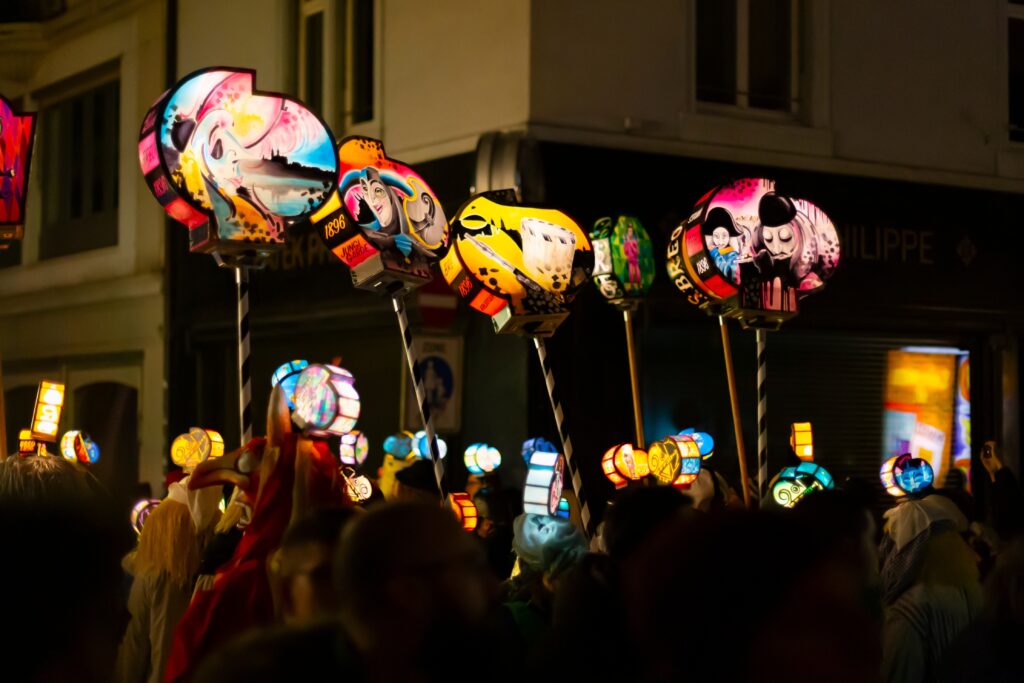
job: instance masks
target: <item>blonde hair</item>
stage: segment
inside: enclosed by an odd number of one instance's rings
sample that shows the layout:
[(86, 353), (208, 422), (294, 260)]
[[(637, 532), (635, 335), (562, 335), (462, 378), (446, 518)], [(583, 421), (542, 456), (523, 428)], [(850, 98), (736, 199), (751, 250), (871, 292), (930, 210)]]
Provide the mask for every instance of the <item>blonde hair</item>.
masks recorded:
[(184, 589), (191, 585), (200, 563), (200, 546), (188, 507), (174, 500), (165, 499), (149, 515), (142, 530), (134, 559), (135, 576), (157, 576), (165, 572), (173, 582)]

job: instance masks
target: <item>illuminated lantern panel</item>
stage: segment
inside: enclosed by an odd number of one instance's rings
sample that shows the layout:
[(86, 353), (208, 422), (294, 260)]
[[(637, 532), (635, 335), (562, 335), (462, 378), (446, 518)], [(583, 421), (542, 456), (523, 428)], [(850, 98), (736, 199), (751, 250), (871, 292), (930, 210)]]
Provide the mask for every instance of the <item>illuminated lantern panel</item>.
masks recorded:
[(414, 455), (413, 445), (414, 435), (410, 432), (405, 431), (389, 436), (384, 441), (383, 446), (384, 452), (399, 460), (406, 460)]
[(130, 514), (130, 522), (137, 534), (141, 534), (145, 522), (149, 515), (161, 501), (158, 499), (150, 498), (152, 499), (140, 499), (133, 507)]
[(930, 464), (922, 458), (916, 458), (907, 453), (887, 460), (882, 466), (880, 476), (883, 486), (890, 495), (897, 496), (920, 493), (932, 485), (934, 481), (934, 472)]
[(464, 492), (451, 493), (451, 506), (456, 516), (462, 525), (464, 530), (468, 532), (474, 531), (478, 524), (478, 511), (470, 496)]
[(570, 506), (569, 502), (567, 498), (563, 496), (559, 501), (559, 503), (557, 511), (556, 516), (566, 519), (570, 519)]
[(611, 483), (618, 489), (623, 488), (628, 484), (628, 480), (618, 472), (614, 461), (616, 452), (620, 446), (614, 446), (606, 451), (602, 458), (601, 463), (602, 471)]
[(294, 409), (294, 404), (293, 397), (296, 385), (300, 374), (310, 364), (305, 360), (293, 360), (285, 363), (278, 367), (273, 374), (271, 380), (271, 386), (274, 387), (280, 385), (288, 403), (290, 409)]
[(362, 503), (368, 500), (372, 495), (372, 485), (367, 477), (360, 475), (356, 475), (355, 471), (350, 467), (341, 467), (340, 472), (341, 476), (345, 483), (345, 487), (346, 493), (351, 500), (356, 503)]
[(171, 458), (174, 464), (187, 471), (191, 471), (202, 462), (222, 456), (225, 450), (223, 438), (218, 432), (197, 427), (193, 427), (185, 434), (180, 435), (172, 442), (171, 451)]
[(698, 477), (701, 469), (702, 459), (700, 447), (693, 435), (678, 435), (669, 439), (676, 441), (680, 450), (680, 473), (672, 485), (678, 488), (688, 489)]
[(602, 295), (611, 303), (621, 308), (630, 308), (647, 293), (653, 283), (656, 271), (652, 241), (640, 221), (634, 217), (618, 216), (616, 220), (606, 217), (597, 220), (590, 235), (594, 251), (593, 281)]
[(65, 386), (60, 383), (45, 380), (40, 383), (35, 404), (33, 422), (31, 431), (33, 438), (37, 440), (55, 442), (64, 402)]
[(340, 437), (339, 450), (339, 458), (342, 464), (358, 467), (364, 463), (368, 455), (369, 445), (369, 441), (365, 434), (358, 430), (355, 430)]
[(351, 373), (342, 368), (325, 364), (314, 364), (309, 366), (300, 374), (294, 395), (295, 409), (293, 413), (293, 419), (300, 429), (314, 436), (340, 435), (353, 431), (360, 413), (360, 401), (358, 392), (354, 389), (354, 378)]
[(621, 444), (608, 450), (602, 458), (602, 469), (609, 480), (618, 488), (622, 488), (630, 481), (637, 481), (651, 473), (648, 461), (648, 453), (642, 449), (636, 448), (630, 444)]
[(792, 423), (791, 428), (790, 445), (794, 453), (803, 461), (814, 461), (812, 424), (808, 422), (806, 423)]
[(774, 501), (783, 507), (790, 508), (806, 495), (815, 491), (830, 489), (834, 488), (834, 482), (829, 472), (822, 467), (810, 462), (803, 462), (798, 466), (784, 468), (773, 481), (771, 488)]
[(697, 445), (699, 449), (700, 455), (705, 461), (714, 455), (715, 440), (710, 434), (703, 432), (699, 432), (692, 428), (688, 428), (679, 432), (678, 436), (686, 436), (692, 439)]
[(895, 476), (893, 471), (897, 456), (885, 461), (881, 467), (880, 472), (880, 477), (882, 485), (888, 494), (895, 497), (901, 497), (907, 494), (896, 484)]
[(564, 461), (560, 454), (553, 452), (536, 451), (532, 456), (528, 470), (523, 494), (524, 512), (541, 515), (556, 515), (563, 488)]
[[(652, 476), (660, 483), (666, 485), (672, 484), (680, 474), (682, 452), (678, 442), (670, 437), (652, 444), (648, 452), (648, 465)], [(604, 460), (601, 466), (604, 470)]]
[[(430, 459), (429, 442), (425, 430), (420, 430), (413, 435), (411, 444), (412, 452), (415, 456), (421, 459)], [(446, 457), (448, 450), (447, 443), (439, 436), (437, 436), (437, 445), (439, 453), (439, 457), (442, 459)]]
[(535, 451), (554, 452), (559, 451), (551, 442), (541, 437), (534, 437), (523, 442), (521, 453), (523, 458), (528, 466), (532, 455)]
[(70, 461), (86, 464), (92, 464), (98, 461), (100, 456), (100, 450), (97, 444), (87, 435), (78, 430), (70, 430), (62, 436), (60, 443), (60, 450), (63, 457)]
[(46, 455), (45, 443), (41, 441), (37, 441), (34, 437), (30, 429), (23, 429), (19, 431), (19, 456), (24, 457), (35, 455)]
[(480, 443), (474, 443), (465, 450), (464, 457), (464, 462), (467, 469), (471, 474), (478, 476), (495, 471), (501, 465), (501, 454), (497, 449), (486, 444)]

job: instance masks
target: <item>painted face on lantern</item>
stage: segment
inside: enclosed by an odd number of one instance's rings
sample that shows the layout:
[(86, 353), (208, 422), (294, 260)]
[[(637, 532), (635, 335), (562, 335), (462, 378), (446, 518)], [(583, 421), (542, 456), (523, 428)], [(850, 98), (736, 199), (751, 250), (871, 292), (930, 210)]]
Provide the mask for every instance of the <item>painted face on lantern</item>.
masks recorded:
[(728, 246), (730, 236), (728, 230), (723, 227), (718, 227), (713, 231), (712, 238), (715, 246), (720, 249)]
[(394, 208), (389, 190), (381, 180), (378, 174), (368, 172), (367, 177), (360, 179), (360, 186), (362, 190), (364, 200), (382, 228), (386, 230), (392, 223), (394, 219)]
[(762, 239), (768, 252), (776, 259), (791, 257), (795, 254), (798, 248), (798, 241), (794, 229), (788, 224), (776, 227), (768, 227), (766, 226), (762, 228)]

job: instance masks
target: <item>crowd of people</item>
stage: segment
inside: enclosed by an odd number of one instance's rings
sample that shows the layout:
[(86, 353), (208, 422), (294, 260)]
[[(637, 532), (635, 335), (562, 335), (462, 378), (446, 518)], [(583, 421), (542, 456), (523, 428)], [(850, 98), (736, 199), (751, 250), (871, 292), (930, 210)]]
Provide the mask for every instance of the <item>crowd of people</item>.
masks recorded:
[[(0, 679), (12, 681), (259, 683), (266, 681), (449, 681), (464, 677), (486, 680), (788, 681), (1024, 681), (1024, 662), (1015, 649), (1024, 628), (1024, 505), (1016, 480), (994, 451), (982, 458), (992, 494), (985, 510), (977, 509), (962, 480), (905, 497), (877, 519), (867, 487), (856, 482), (805, 496), (791, 509), (766, 506), (750, 512), (719, 475), (687, 492), (664, 486), (629, 486), (611, 500), (597, 535), (588, 539), (577, 523), (560, 517), (518, 513), (515, 497), (478, 479), (473, 490), (482, 522), (470, 533), (437, 497), (431, 464), (425, 460), (391, 473), (395, 481), (360, 505), (350, 501), (328, 449), (292, 431), (286, 412), (272, 403), (266, 437), (200, 467), (172, 486), (136, 534), (87, 468), (57, 457), (10, 457), (0, 463), (0, 583), (6, 590), (0, 621)], [(223, 513), (219, 501), (232, 491)]]

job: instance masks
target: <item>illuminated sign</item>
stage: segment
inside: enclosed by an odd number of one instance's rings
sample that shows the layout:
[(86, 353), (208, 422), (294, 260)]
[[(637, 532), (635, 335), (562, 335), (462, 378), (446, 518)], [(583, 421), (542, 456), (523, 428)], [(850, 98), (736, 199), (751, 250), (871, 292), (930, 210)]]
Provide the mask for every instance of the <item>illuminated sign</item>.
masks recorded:
[(16, 113), (8, 100), (0, 94), (0, 250), (6, 248), (10, 242), (22, 239), (24, 232), (25, 210), (35, 131), (35, 113)]
[(653, 283), (656, 271), (652, 242), (648, 234), (638, 219), (628, 216), (619, 216), (614, 221), (611, 217), (597, 220), (590, 235), (594, 253), (593, 281), (602, 295), (613, 304), (619, 307), (631, 308), (637, 300), (646, 295)]
[(33, 413), (33, 421), (31, 431), (32, 438), (43, 441), (52, 442), (56, 441), (62, 411), (64, 402), (65, 388), (63, 384), (45, 380), (40, 383)]

